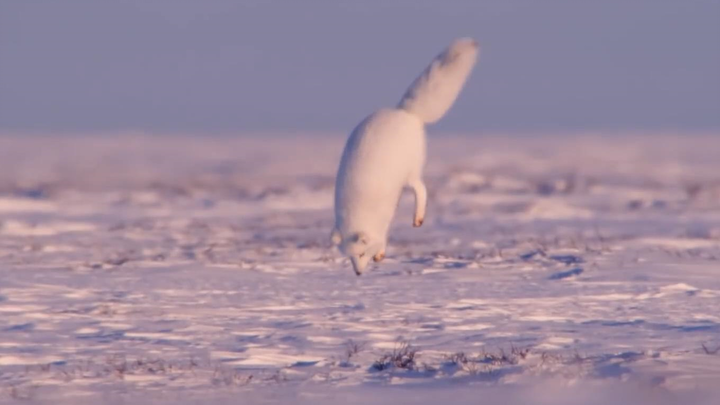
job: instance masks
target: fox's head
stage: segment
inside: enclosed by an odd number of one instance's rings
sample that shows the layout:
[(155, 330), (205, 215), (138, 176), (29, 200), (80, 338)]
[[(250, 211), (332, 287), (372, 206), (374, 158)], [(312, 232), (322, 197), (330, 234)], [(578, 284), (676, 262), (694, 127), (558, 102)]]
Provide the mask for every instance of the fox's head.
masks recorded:
[(361, 275), (363, 271), (367, 266), (369, 262), (380, 249), (382, 245), (381, 241), (374, 240), (365, 233), (363, 232), (358, 232), (342, 239), (339, 246), (342, 253), (349, 257), (356, 275)]

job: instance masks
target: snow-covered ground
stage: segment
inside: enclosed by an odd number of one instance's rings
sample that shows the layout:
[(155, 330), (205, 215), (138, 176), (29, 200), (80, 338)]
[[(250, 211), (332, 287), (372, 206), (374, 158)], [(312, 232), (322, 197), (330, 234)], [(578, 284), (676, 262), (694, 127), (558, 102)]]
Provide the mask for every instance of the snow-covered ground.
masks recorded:
[(0, 402), (69, 403), (308, 403), (478, 403), (557, 404), (594, 403), (718, 403), (720, 377), (720, 136), (636, 134), (515, 137), (467, 137), (432, 135), (426, 176), (430, 197), (426, 226), (412, 229), (412, 198), (406, 194), (397, 214), (386, 260), (359, 278), (329, 243), (334, 175), (345, 134), (223, 138), (142, 136), (102, 137), (0, 137)]

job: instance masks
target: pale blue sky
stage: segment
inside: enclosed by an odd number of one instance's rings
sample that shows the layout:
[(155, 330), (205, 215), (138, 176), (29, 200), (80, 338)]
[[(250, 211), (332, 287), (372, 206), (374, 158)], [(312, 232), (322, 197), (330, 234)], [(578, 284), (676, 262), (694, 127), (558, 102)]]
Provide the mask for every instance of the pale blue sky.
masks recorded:
[(137, 130), (156, 132), (227, 133), (288, 131), (347, 131), (374, 108), (394, 105), (417, 73), (455, 36), (473, 36), (482, 44), (480, 61), (459, 102), (437, 129), (455, 132), (589, 130), (720, 130), (720, 0), (553, 0), (439, 1), (419, 0), (331, 1), (311, 0), (237, 1), (137, 0), (109, 1), (1, 0), (0, 5), (0, 131), (48, 131), (53, 132)]

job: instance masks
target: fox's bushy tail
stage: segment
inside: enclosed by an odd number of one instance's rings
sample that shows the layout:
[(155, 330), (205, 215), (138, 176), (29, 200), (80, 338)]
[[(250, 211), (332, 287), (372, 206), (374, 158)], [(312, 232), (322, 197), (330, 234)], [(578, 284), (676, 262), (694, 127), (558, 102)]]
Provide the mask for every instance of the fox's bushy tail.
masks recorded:
[(454, 41), (441, 53), (435, 57), (430, 64), (408, 89), (398, 104), (398, 108), (405, 110), (419, 117), (424, 123), (429, 124), (436, 122), (444, 116), (457, 98), (476, 62), (479, 49), (476, 40), (469, 38), (462, 38)]

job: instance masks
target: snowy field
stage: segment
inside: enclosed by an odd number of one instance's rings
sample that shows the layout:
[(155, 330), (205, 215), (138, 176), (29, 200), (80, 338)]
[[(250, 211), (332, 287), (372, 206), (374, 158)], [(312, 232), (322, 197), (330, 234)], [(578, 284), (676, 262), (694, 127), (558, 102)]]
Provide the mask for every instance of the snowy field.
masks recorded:
[(359, 278), (330, 244), (334, 176), (345, 135), (234, 138), (168, 137), (0, 137), (0, 403), (106, 404), (135, 403), (319, 404), (410, 403), (606, 404), (715, 404), (720, 393), (720, 136), (635, 134), (534, 137), (430, 137), (426, 179), (430, 194), (427, 222), (421, 229), (412, 228), (412, 197), (405, 194), (396, 217), (386, 260)]

